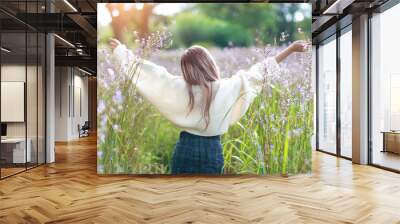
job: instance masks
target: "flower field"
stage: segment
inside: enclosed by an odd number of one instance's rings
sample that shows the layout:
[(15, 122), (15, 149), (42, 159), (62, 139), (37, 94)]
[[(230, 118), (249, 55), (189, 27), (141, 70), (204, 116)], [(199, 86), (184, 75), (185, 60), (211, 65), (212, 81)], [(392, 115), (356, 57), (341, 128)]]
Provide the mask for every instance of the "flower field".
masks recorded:
[[(313, 132), (313, 94), (311, 90), (311, 52), (294, 54), (281, 64), (281, 70), (273, 75), (267, 73), (262, 93), (257, 97), (244, 117), (229, 129), (227, 133), (222, 136), (224, 159), (224, 174), (265, 174), (286, 175), (311, 172), (311, 139)], [(168, 174), (170, 170), (170, 164), (174, 146), (179, 136), (180, 130), (161, 116), (156, 109), (149, 104), (136, 92), (134, 82), (134, 74), (140, 67), (141, 57), (163, 66), (172, 74), (181, 75), (179, 61), (183, 49), (169, 49), (153, 50), (161, 48), (166, 39), (161, 38), (150, 41), (150, 37), (147, 43), (138, 43), (131, 60), (135, 62), (129, 68), (128, 75), (123, 75), (122, 68), (117, 66), (109, 51), (99, 48), (98, 58), (98, 174)], [(266, 57), (275, 55), (282, 47), (240, 47), (219, 48), (210, 48), (210, 52), (215, 58), (221, 72), (222, 77), (228, 78), (241, 69), (247, 69), (253, 64), (262, 60)]]

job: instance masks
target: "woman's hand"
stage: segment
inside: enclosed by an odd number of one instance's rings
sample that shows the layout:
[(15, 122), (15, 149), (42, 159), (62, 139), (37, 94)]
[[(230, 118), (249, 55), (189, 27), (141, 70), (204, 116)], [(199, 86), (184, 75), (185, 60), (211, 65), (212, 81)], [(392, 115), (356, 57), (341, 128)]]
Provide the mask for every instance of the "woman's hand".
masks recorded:
[(299, 40), (294, 42), (288, 47), (290, 48), (292, 52), (305, 52), (309, 50), (311, 44), (309, 44), (311, 43), (303, 40)]
[(120, 44), (121, 46), (121, 42), (119, 40), (112, 38), (111, 38), (109, 42), (109, 44), (112, 49), (113, 50), (119, 46)]
[(305, 52), (309, 50), (311, 44), (308, 42), (301, 40), (293, 42), (289, 47), (288, 47), (278, 54), (275, 58), (277, 62), (278, 63), (279, 63), (285, 59), (291, 54), (295, 52)]

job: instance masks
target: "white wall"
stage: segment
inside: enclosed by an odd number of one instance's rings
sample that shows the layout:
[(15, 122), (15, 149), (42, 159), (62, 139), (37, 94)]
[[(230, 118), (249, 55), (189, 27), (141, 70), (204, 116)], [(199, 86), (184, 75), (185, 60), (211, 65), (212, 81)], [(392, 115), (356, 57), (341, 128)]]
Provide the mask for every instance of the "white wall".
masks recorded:
[(55, 108), (55, 141), (67, 141), (79, 138), (78, 125), (83, 125), (88, 119), (88, 78), (77, 69), (70, 67), (56, 67), (56, 75)]
[(68, 94), (70, 82), (69, 67), (56, 67), (55, 70), (55, 141), (64, 141), (68, 140), (68, 124), (69, 110), (68, 112), (69, 104), (68, 102), (69, 98)]
[[(26, 65), (17, 65), (9, 64), (7, 65), (2, 65), (1, 68), (1, 81), (12, 81), (25, 82), (26, 68), (27, 70), (28, 68), (28, 73), (33, 69), (37, 69), (29, 65), (27, 68), (24, 66)], [(25, 137), (25, 122), (7, 122), (7, 136), (10, 137)], [(36, 96), (36, 92), (34, 93), (27, 93), (27, 96)], [(3, 110), (7, 110), (7, 108), (0, 108)], [(27, 120), (31, 120), (29, 116)]]
[[(25, 76), (26, 72), (25, 69), (26, 69), (25, 65), (2, 65), (1, 68), (1, 80), (4, 81), (18, 81), (25, 82)], [(10, 122), (12, 123), (7, 123), (7, 136), (10, 137), (25, 137), (25, 122)], [(2, 110), (6, 110), (8, 108), (1, 108)]]
[[(78, 137), (78, 127), (77, 129), (78, 124), (83, 125), (85, 121), (88, 121), (88, 79), (85, 75), (85, 77), (81, 76), (82, 73), (79, 73), (79, 75), (74, 75), (74, 87), (75, 85), (74, 92), (74, 100), (75, 105), (73, 109), (75, 110), (75, 112), (72, 121), (72, 128), (71, 132), (72, 136)], [(80, 99), (80, 103), (78, 102)]]

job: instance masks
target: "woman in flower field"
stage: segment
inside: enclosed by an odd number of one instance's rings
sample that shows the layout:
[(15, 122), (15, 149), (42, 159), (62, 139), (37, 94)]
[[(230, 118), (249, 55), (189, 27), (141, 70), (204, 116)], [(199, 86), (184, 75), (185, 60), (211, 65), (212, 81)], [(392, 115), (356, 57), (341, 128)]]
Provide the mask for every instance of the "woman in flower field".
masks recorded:
[[(180, 64), (182, 76), (171, 75), (165, 68), (143, 59), (140, 60), (139, 69), (135, 73), (132, 80), (140, 94), (159, 110), (162, 115), (182, 130), (180, 137), (174, 149), (171, 166), (172, 174), (221, 174), (224, 164), (222, 152), (221, 135), (228, 131), (229, 126), (236, 123), (246, 112), (253, 100), (262, 89), (265, 82), (266, 74), (279, 73), (279, 63), (294, 52), (304, 52), (308, 50), (309, 43), (302, 41), (297, 41), (273, 57), (269, 57), (253, 66), (247, 71), (241, 70), (231, 77), (224, 79), (220, 78), (220, 71), (209, 51), (203, 47), (195, 45), (185, 50), (181, 58)], [(111, 39), (110, 44), (113, 50), (113, 56), (119, 64), (121, 75), (129, 76), (132, 71), (133, 53), (116, 39)]]

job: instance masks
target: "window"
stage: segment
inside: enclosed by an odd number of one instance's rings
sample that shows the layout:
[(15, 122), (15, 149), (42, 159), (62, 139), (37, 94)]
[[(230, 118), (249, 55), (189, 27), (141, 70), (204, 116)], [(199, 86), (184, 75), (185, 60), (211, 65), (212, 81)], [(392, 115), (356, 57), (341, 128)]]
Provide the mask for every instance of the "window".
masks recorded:
[(400, 36), (400, 30), (398, 27), (398, 21), (400, 21), (400, 5), (397, 5), (379, 14), (374, 15), (371, 19), (371, 41), (372, 39), (371, 48), (371, 97), (370, 101), (371, 107), (370, 115), (372, 148), (371, 157), (373, 164), (397, 170), (400, 170), (400, 101), (400, 64), (398, 60), (398, 55), (400, 51), (400, 46), (398, 43)]
[(345, 157), (352, 158), (352, 37), (351, 26), (350, 26), (343, 31), (340, 37), (340, 123), (340, 154)]
[(336, 83), (336, 42), (335, 35), (326, 42), (320, 45), (318, 49), (318, 125), (318, 149), (324, 151), (332, 153), (336, 153)]
[[(1, 179), (37, 166), (41, 164), (45, 163), (45, 60), (46, 56), (45, 47), (45, 34), (17, 20), (8, 14), (0, 11), (0, 16), (4, 21), (0, 25), (0, 72), (1, 92), (0, 103), (2, 134), (2, 138), (0, 146), (0, 177)], [(0, 7), (5, 6), (22, 16), (26, 13), (37, 13), (41, 12), (44, 1), (36, 1), (32, 2), (22, 1), (0, 1)]]

